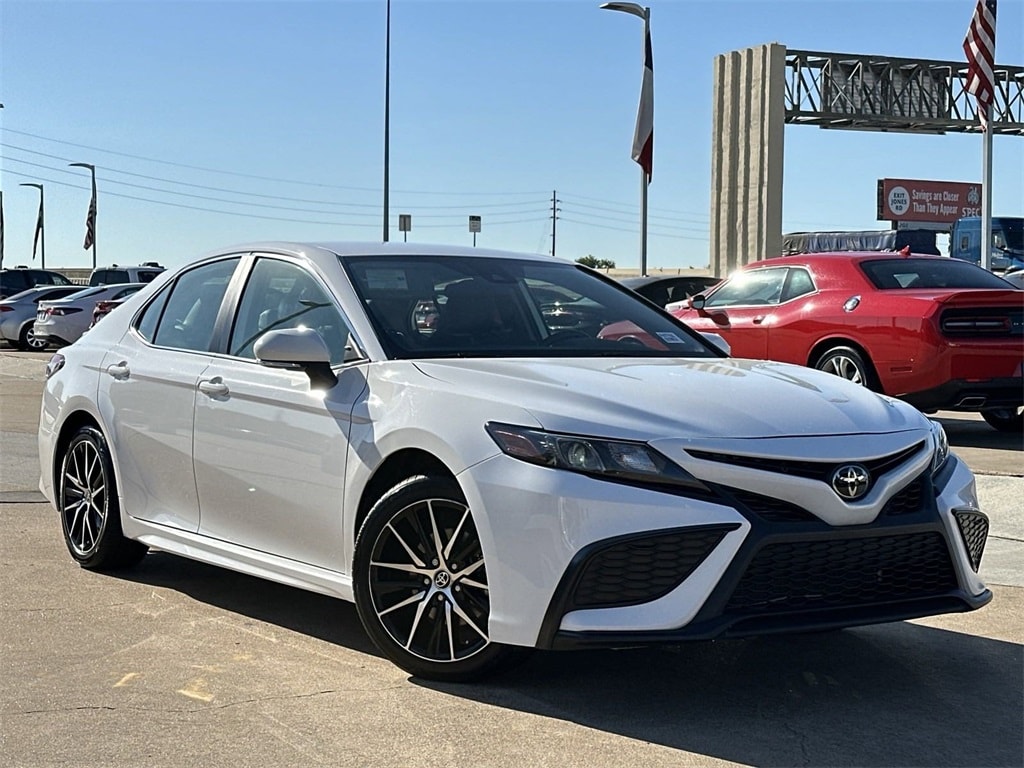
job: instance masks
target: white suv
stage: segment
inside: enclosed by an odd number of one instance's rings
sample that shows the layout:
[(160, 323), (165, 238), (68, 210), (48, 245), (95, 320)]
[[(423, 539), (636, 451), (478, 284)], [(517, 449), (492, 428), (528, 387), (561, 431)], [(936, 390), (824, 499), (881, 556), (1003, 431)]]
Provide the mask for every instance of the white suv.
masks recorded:
[(107, 267), (94, 269), (90, 277), (89, 286), (123, 283), (149, 283), (166, 269), (155, 262), (146, 262), (137, 266), (126, 266), (114, 265)]

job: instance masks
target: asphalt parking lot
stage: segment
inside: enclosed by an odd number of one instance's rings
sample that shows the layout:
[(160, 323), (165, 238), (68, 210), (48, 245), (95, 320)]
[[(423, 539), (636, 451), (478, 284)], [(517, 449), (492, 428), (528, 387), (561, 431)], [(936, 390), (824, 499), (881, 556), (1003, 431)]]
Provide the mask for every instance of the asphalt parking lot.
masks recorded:
[(115, 576), (82, 571), (67, 556), (55, 514), (36, 491), (35, 428), (45, 355), (0, 351), (0, 516), (7, 534), (0, 539), (0, 750), (3, 765), (18, 766), (431, 766), (1023, 766), (1024, 758), (1024, 452), (1021, 435), (1000, 435), (972, 415), (941, 414), (955, 449), (972, 465), (993, 528), (981, 570), (996, 598), (979, 612), (828, 633), (631, 650), (538, 654), (513, 675), (481, 685), (442, 685), (411, 678), (375, 653), (350, 604), (153, 552), (135, 570)]

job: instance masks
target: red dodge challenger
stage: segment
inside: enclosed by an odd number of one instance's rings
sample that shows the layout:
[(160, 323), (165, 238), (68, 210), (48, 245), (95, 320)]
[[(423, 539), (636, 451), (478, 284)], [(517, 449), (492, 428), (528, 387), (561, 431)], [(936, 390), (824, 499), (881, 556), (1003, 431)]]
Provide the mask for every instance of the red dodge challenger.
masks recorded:
[(990, 425), (1005, 432), (1023, 429), (1024, 293), (1003, 279), (968, 262), (941, 257), (912, 255), (906, 252), (808, 254), (777, 258), (750, 264), (713, 289), (668, 309), (694, 329), (721, 334), (731, 346), (733, 356), (797, 363), (831, 372), (909, 402), (926, 412), (942, 409), (980, 412)]

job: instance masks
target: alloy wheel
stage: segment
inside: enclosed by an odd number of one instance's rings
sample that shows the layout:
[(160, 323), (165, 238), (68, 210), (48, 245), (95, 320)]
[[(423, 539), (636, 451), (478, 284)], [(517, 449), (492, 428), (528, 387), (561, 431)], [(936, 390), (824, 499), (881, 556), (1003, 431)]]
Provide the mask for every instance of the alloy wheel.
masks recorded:
[(409, 653), (426, 661), (443, 663), (464, 661), (488, 647), (489, 590), (481, 545), (469, 508), (463, 503), (448, 499), (430, 498), (417, 501), (401, 509), (382, 528), (374, 543), (369, 564), (368, 586), (376, 619), (395, 643)]
[(95, 551), (100, 541), (108, 514), (107, 492), (108, 480), (104, 466), (96, 446), (90, 440), (81, 440), (74, 443), (67, 455), (63, 464), (60, 507), (68, 542), (74, 553), (80, 557), (87, 557)]

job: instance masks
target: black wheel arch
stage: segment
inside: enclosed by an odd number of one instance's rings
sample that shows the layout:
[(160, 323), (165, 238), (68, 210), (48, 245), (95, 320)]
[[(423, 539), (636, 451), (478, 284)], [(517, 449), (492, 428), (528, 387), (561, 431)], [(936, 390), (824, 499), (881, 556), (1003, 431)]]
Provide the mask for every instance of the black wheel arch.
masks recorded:
[(442, 478), (448, 478), (457, 483), (454, 473), (438, 458), (425, 450), (411, 448), (400, 450), (386, 457), (374, 471), (370, 479), (364, 487), (360, 497), (353, 529), (353, 539), (360, 530), (373, 505), (386, 493), (402, 481), (417, 475), (424, 475)]
[[(106, 438), (104, 431), (96, 419), (86, 411), (75, 411), (62, 424), (58, 435), (53, 456), (53, 464), (50, 468), (52, 486), (56, 494), (60, 485), (61, 461), (73, 438), (82, 427), (93, 427)], [(118, 471), (115, 465), (114, 472)]]

